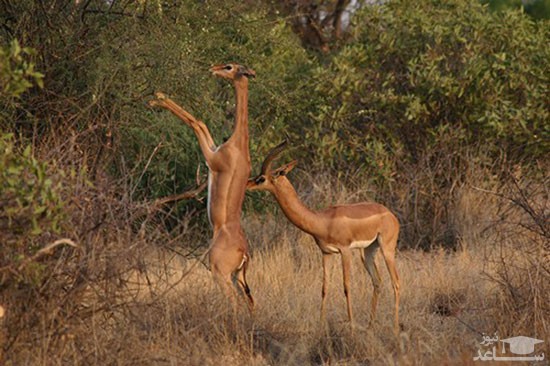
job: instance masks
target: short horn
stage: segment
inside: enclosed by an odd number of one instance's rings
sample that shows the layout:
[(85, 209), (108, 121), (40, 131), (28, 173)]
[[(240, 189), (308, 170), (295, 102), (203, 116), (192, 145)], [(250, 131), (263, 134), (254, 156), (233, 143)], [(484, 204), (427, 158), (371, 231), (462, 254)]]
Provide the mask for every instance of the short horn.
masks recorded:
[(261, 170), (261, 175), (264, 175), (268, 173), (271, 167), (272, 162), (279, 157), (282, 152), (286, 149), (287, 142), (286, 138), (285, 140), (275, 147), (270, 150), (262, 165)]

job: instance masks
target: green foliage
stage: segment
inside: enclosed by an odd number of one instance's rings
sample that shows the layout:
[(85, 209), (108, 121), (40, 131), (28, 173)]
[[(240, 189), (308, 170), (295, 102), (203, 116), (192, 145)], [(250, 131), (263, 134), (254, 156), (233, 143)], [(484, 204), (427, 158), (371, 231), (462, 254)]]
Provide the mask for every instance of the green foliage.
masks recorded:
[(7, 47), (0, 48), (0, 98), (20, 97), (24, 92), (35, 84), (43, 88), (43, 75), (35, 70), (35, 64), (30, 60), (34, 53), (32, 49), (26, 47), (22, 48), (17, 40), (13, 39)]
[(5, 46), (0, 48), (0, 132), (14, 119), (14, 113), (21, 103), (22, 95), (34, 86), (43, 87), (43, 74), (35, 70), (35, 50), (28, 47), (21, 47), (17, 39), (13, 39)]
[[(16, 146), (13, 134), (0, 132), (0, 232), (6, 244), (13, 242), (17, 243), (46, 231), (58, 232), (63, 205), (58, 193), (59, 187), (53, 183), (47, 174), (47, 164), (38, 160), (32, 155), (31, 146), (27, 145), (24, 149), (20, 149)], [(34, 70), (35, 64), (28, 59), (35, 52), (30, 48), (21, 48), (18, 41), (14, 39), (6, 49), (0, 49), (0, 74), (2, 85), (1, 96), (4, 100), (19, 97), (35, 84), (43, 88), (42, 79), (44, 75)], [(12, 256), (3, 256), (8, 259)]]
[(4, 287), (13, 280), (19, 284), (23, 282), (32, 286), (39, 286), (48, 268), (45, 264), (25, 260), (34, 255), (40, 248), (40, 236), (47, 234), (58, 234), (66, 215), (64, 210), (65, 206), (61, 194), (61, 185), (54, 180), (52, 176), (48, 174), (51, 169), (46, 163), (40, 161), (33, 156), (30, 144), (23, 149), (17, 148), (12, 134), (0, 134), (0, 236), (1, 240), (0, 251), (0, 268), (12, 268), (8, 276), (0, 276), (0, 287)]
[[(12, 268), (12, 272), (29, 283), (37, 284), (45, 268), (40, 263), (28, 262), (22, 272), (15, 269), (28, 257), (32, 255), (39, 249), (35, 239), (44, 233), (59, 233), (60, 225), (65, 216), (60, 184), (55, 182), (49, 174), (50, 166), (34, 157), (30, 144), (17, 145), (13, 133), (5, 133), (0, 128), (0, 236), (1, 240), (0, 251), (0, 268)], [(14, 39), (9, 46), (0, 50), (0, 79), (1, 83), (0, 96), (3, 105), (2, 118), (9, 119), (8, 110), (16, 110), (18, 103), (13, 100), (20, 98), (29, 89), (36, 85), (43, 88), (43, 75), (35, 70), (35, 66), (31, 59), (35, 52), (30, 48), (21, 48), (18, 41)], [(6, 277), (1, 277), (0, 286), (5, 285)], [(6, 128), (5, 122), (0, 127)]]
[(354, 17), (349, 41), (328, 64), (317, 68), (314, 76), (317, 95), (323, 98), (310, 126), (303, 125), (304, 142), (314, 158), (319, 170), (330, 168), (332, 173), (366, 179), (376, 185), (378, 194), (387, 202), (403, 196), (405, 202), (391, 204), (401, 208), (400, 216), (407, 225), (402, 234), (403, 241), (427, 247), (434, 245), (456, 246), (453, 214), (456, 190), (467, 178), (470, 155), (482, 151), (491, 159), (504, 155), (513, 162), (540, 161), (548, 154), (550, 138), (548, 99), (550, 49), (546, 46), (550, 29), (546, 20), (534, 21), (520, 11), (492, 12), (476, 1), (423, 1), (394, 1), (362, 8)]
[[(488, 144), (517, 156), (522, 152), (535, 158), (544, 156), (549, 148), (548, 74), (550, 54), (547, 44), (549, 29), (547, 22), (533, 22), (519, 12), (492, 13), (475, 1), (453, 1), (443, 4), (431, 1), (394, 1), (383, 5), (364, 7), (354, 19), (353, 41), (336, 56), (329, 68), (320, 68), (316, 74), (319, 94), (325, 96), (326, 104), (315, 117), (315, 124), (309, 132), (314, 142), (311, 147), (321, 154), (329, 152), (325, 159), (335, 157), (353, 166), (364, 165), (366, 160), (380, 161), (380, 155), (389, 154), (413, 162), (420, 158), (422, 151), (435, 143), (435, 137), (444, 129), (460, 129), (466, 132), (460, 137), (469, 145)], [(374, 163), (369, 166), (385, 176), (395, 168), (381, 173)], [(381, 152), (372, 146), (384, 146), (385, 152)], [(366, 28), (359, 24), (370, 24)]]
[[(126, 189), (121, 195), (135, 199), (150, 199), (180, 192), (194, 185), (196, 168), (203, 160), (192, 131), (164, 109), (150, 109), (145, 104), (155, 90), (164, 92), (208, 126), (218, 145), (233, 132), (234, 94), (230, 83), (210, 76), (207, 69), (213, 64), (234, 61), (255, 69), (258, 77), (250, 83), (250, 125), (252, 165), (256, 170), (266, 151), (288, 135), (295, 149), (287, 153), (301, 160), (301, 168), (334, 176), (352, 184), (373, 184), (379, 197), (391, 202), (408, 194), (399, 182), (435, 187), (437, 199), (454, 200), (449, 191), (468, 175), (460, 164), (449, 179), (445, 172), (430, 171), (431, 166), (450, 167), (440, 161), (482, 150), (490, 158), (504, 154), (511, 163), (522, 163), (527, 156), (535, 162), (546, 156), (549, 149), (548, 72), (548, 20), (534, 20), (520, 10), (493, 12), (477, 1), (392, 1), (363, 7), (352, 14), (348, 33), (332, 54), (310, 54), (269, 2), (216, 1), (87, 1), (55, 0), (46, 8), (39, 2), (24, 0), (12, 3), (0, 17), (5, 26), (0, 31), (5, 43), (14, 38), (37, 50), (36, 67), (44, 73), (44, 91), (34, 87), (12, 104), (4, 129), (42, 144), (53, 135), (80, 154), (73, 161), (77, 172), (87, 166), (91, 177), (106, 170)], [(425, 221), (437, 221), (453, 202), (423, 203), (428, 216)], [(419, 179), (413, 179), (416, 169), (427, 169)], [(423, 221), (400, 212), (408, 220)], [(190, 203), (177, 207), (188, 211)], [(452, 145), (443, 150), (442, 140)]]
[(30, 144), (23, 149), (17, 149), (12, 134), (1, 134), (0, 139), (0, 208), (0, 232), (4, 241), (3, 245), (10, 243), (22, 243), (46, 231), (53, 232), (58, 232), (60, 222), (63, 218), (63, 203), (60, 193), (60, 184), (53, 181), (48, 175), (48, 165), (36, 159), (32, 154)]
[(550, 19), (550, 0), (482, 0), (482, 4), (488, 4), (491, 10), (496, 11), (505, 11), (511, 9), (524, 9), (525, 12), (531, 16), (536, 19)]
[[(155, 197), (181, 191), (194, 183), (196, 167), (203, 159), (192, 131), (168, 112), (160, 109), (150, 110), (144, 104), (153, 91), (163, 91), (197, 118), (205, 121), (218, 145), (233, 132), (234, 94), (232, 84), (209, 75), (208, 68), (215, 63), (238, 62), (253, 68), (258, 77), (250, 82), (250, 111), (251, 151), (264, 151), (276, 141), (282, 139), (288, 125), (303, 120), (304, 110), (310, 107), (307, 103), (295, 103), (306, 99), (307, 90), (301, 86), (306, 82), (310, 60), (289, 28), (281, 21), (271, 18), (261, 6), (251, 7), (236, 0), (221, 6), (215, 2), (209, 3), (184, 2), (166, 12), (151, 14), (144, 19), (128, 18), (108, 22), (99, 32), (99, 45), (96, 56), (90, 65), (86, 83), (97, 103), (108, 109), (116, 109), (118, 151), (125, 159), (124, 163), (139, 180), (134, 182), (137, 194)], [(252, 155), (258, 162), (261, 156)], [(232, 8), (231, 13), (222, 9)]]

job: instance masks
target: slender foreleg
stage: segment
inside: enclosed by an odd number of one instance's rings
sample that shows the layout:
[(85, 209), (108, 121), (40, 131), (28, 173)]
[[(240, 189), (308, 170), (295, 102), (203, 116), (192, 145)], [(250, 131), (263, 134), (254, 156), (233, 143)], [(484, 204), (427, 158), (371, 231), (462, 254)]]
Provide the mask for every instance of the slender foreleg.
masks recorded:
[(216, 147), (212, 137), (206, 125), (202, 121), (198, 120), (193, 116), (169, 98), (162, 93), (155, 93), (156, 99), (150, 101), (149, 106), (158, 106), (170, 111), (187, 125), (192, 128), (198, 140), (199, 145), (208, 164), (211, 160)]
[(353, 320), (352, 303), (350, 281), (351, 254), (351, 251), (347, 248), (340, 250), (342, 258), (343, 277), (344, 285), (344, 292), (346, 297), (347, 303), (347, 310), (348, 316), (352, 330), (354, 326)]
[(326, 300), (328, 288), (328, 266), (329, 264), (330, 254), (323, 254), (322, 262), (323, 270), (323, 278), (322, 291), (321, 312), (321, 321), (325, 321), (326, 311)]
[(375, 314), (379, 297), (381, 284), (381, 279), (378, 268), (375, 261), (375, 255), (378, 248), (378, 243), (376, 242), (364, 249), (362, 253), (362, 257), (363, 263), (372, 281), (373, 285), (373, 296), (371, 304), (371, 318), (370, 322), (372, 323), (375, 318)]

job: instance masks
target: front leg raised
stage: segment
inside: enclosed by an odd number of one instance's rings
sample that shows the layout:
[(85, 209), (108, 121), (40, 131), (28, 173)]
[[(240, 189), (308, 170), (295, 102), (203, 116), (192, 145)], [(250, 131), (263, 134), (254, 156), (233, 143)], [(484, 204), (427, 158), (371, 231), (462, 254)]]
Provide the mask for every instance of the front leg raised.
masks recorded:
[(170, 111), (187, 125), (192, 128), (198, 140), (199, 145), (208, 164), (209, 163), (216, 148), (215, 144), (207, 127), (203, 122), (197, 119), (161, 92), (157, 92), (155, 95), (156, 99), (150, 100), (148, 104), (152, 107), (158, 106)]

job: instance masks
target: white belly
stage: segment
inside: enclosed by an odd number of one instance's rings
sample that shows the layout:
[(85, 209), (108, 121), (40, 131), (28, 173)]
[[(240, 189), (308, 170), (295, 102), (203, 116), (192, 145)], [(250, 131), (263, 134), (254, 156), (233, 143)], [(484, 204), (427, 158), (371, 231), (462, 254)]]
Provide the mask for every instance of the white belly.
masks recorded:
[(372, 240), (360, 241), (355, 241), (350, 244), (350, 248), (353, 249), (362, 249), (366, 248), (372, 244), (377, 238), (377, 236), (375, 236)]
[(324, 248), (325, 250), (331, 253), (339, 253), (340, 251), (338, 247), (328, 244), (324, 246)]

